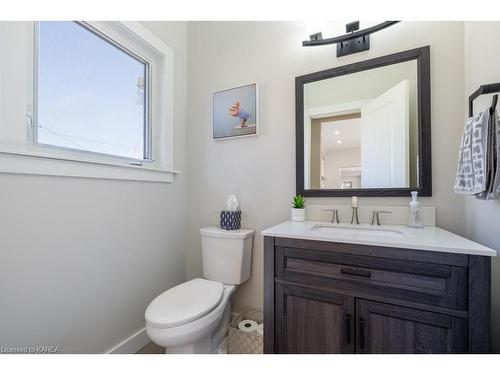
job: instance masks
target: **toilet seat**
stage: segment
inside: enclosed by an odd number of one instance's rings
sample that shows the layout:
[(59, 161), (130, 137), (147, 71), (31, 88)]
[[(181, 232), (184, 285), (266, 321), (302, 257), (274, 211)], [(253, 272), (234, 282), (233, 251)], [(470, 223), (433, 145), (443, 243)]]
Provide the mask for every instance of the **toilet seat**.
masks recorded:
[(161, 294), (152, 301), (148, 307), (145, 314), (146, 321), (152, 326), (159, 328), (168, 328), (183, 325), (198, 319), (206, 315), (214, 309), (219, 303), (222, 297), (224, 288), (222, 283), (204, 279), (198, 278), (186, 282), (170, 289)]

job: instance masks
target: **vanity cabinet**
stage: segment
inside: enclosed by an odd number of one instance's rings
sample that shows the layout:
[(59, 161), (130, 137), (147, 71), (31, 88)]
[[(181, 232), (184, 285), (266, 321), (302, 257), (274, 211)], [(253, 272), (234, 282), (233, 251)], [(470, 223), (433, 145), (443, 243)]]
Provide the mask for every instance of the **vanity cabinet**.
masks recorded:
[(276, 344), (276, 353), (306, 354), (323, 353), (354, 353), (354, 332), (353, 328), (354, 318), (354, 298), (336, 293), (326, 293), (313, 289), (280, 284), (276, 284), (276, 295), (278, 312), (283, 317), (277, 321), (277, 328), (281, 334)]
[(482, 256), (417, 250), (265, 236), (265, 264), (264, 353), (441, 353), (490, 352), (490, 257)]
[(439, 313), (364, 300), (356, 300), (356, 321), (358, 334), (356, 348), (356, 353), (371, 353), (375, 354), (398, 353), (462, 353), (467, 352), (467, 336), (466, 319)]

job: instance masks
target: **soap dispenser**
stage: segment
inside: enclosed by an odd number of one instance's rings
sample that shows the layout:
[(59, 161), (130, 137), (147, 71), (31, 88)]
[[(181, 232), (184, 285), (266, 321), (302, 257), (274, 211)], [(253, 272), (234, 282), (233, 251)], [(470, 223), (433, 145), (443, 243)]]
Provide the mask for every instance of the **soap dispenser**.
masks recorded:
[(411, 200), (409, 204), (410, 210), (408, 225), (410, 227), (419, 228), (423, 228), (424, 226), (423, 220), (421, 212), (420, 204), (417, 200), (418, 191), (413, 191), (411, 192), (412, 198), (412, 202)]

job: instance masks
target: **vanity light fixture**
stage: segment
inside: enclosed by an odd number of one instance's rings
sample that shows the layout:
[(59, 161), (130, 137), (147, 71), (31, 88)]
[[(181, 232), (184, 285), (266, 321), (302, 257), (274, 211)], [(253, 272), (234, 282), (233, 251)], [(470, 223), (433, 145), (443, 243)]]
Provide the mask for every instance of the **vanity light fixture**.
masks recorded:
[(374, 26), (359, 30), (359, 21), (355, 21), (350, 23), (346, 24), (346, 34), (340, 36), (324, 39), (321, 32), (310, 35), (310, 40), (301, 42), (303, 46), (317, 46), (331, 44), (337, 44), (337, 57), (344, 56), (364, 51), (369, 50), (370, 46), (370, 34), (381, 30), (391, 26), (399, 22), (400, 21), (385, 21)]
[(341, 144), (342, 142), (342, 140), (337, 140), (337, 144)]

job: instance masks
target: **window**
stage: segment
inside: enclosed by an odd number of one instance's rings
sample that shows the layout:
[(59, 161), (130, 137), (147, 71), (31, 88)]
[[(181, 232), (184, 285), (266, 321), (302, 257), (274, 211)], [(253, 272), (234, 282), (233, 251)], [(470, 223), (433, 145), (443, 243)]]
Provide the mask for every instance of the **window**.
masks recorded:
[(113, 42), (88, 25), (74, 22), (40, 22), (38, 32), (36, 101), (35, 108), (35, 128), (34, 141), (39, 144), (136, 159), (150, 159), (150, 135), (148, 99), (149, 75), (149, 63), (121, 46)]
[(0, 44), (8, 53), (3, 53), (0, 63), (0, 172), (129, 180), (172, 182), (175, 173), (173, 157), (174, 117), (174, 54), (172, 49), (162, 40), (139, 22), (92, 21), (78, 22), (24, 22), (0, 22)]

